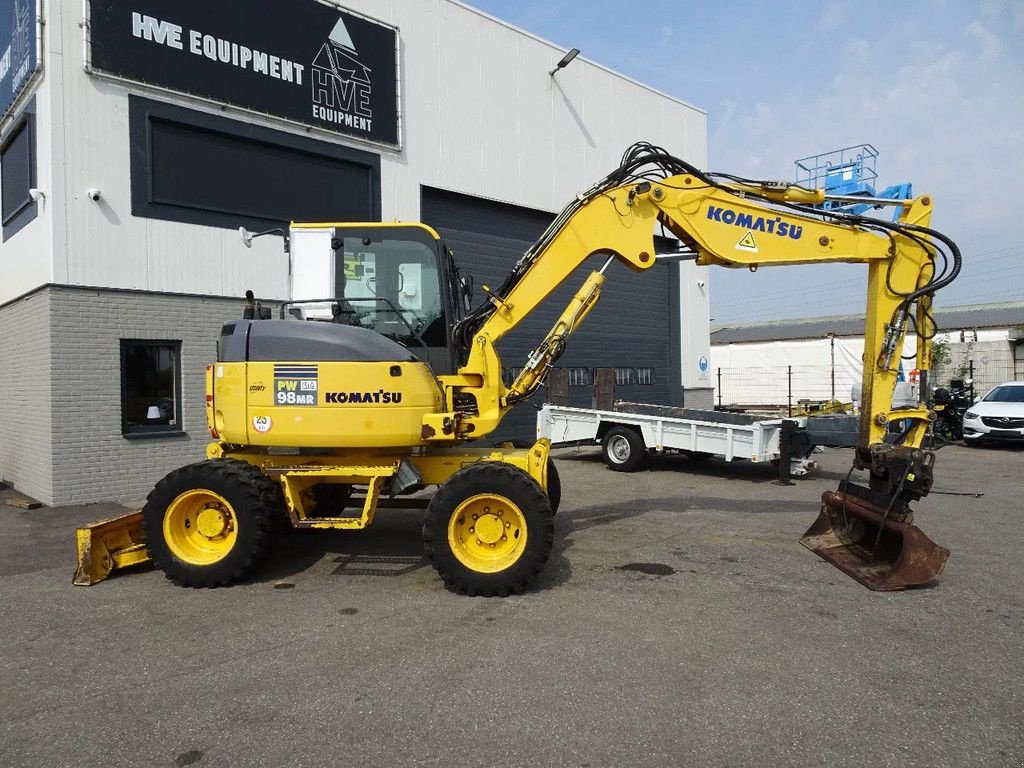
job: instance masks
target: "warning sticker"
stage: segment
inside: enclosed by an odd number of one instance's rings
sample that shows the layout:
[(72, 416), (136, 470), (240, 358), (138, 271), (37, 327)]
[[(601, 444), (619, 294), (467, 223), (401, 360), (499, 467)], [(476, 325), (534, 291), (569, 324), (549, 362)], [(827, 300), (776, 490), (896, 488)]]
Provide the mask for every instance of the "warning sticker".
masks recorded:
[(758, 253), (758, 250), (752, 231), (747, 231), (746, 233), (736, 245), (736, 250), (742, 250), (754, 253)]
[(253, 416), (253, 428), (259, 433), (268, 433), (272, 428), (272, 419), (268, 416)]

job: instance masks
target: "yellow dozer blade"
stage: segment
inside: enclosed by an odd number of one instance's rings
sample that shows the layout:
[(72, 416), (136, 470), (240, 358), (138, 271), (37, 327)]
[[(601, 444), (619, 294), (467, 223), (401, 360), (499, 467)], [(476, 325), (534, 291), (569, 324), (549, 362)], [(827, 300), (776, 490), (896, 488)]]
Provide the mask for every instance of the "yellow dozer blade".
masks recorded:
[(113, 570), (149, 562), (141, 528), (142, 512), (133, 512), (122, 516), (92, 523), (76, 530), (78, 565), (72, 582), (76, 585), (91, 585), (105, 579)]

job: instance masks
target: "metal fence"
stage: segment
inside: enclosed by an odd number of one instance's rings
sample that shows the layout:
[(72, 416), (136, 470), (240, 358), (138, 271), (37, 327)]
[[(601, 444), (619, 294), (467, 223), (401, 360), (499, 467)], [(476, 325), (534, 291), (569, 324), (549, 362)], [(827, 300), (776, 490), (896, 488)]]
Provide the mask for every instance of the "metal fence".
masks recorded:
[(1024, 370), (1019, 362), (1015, 365), (1014, 360), (988, 360), (983, 357), (979, 360), (969, 359), (962, 363), (945, 365), (938, 368), (931, 374), (930, 387), (942, 386), (947, 388), (951, 380), (973, 381), (973, 393), (982, 396), (995, 386), (1008, 381), (1024, 379)]
[(720, 407), (727, 407), (785, 415), (801, 408), (804, 403), (817, 403), (835, 399), (844, 402), (849, 402), (853, 381), (842, 369), (826, 365), (807, 366), (791, 365), (789, 366), (725, 368), (716, 369), (716, 404)]
[[(859, 392), (861, 385), (860, 375), (840, 366), (820, 365), (810, 366), (790, 365), (766, 367), (717, 368), (715, 372), (715, 402), (721, 408), (733, 408), (776, 415), (791, 415), (806, 409), (814, 410), (819, 404), (834, 400), (845, 403), (853, 401), (853, 391)], [(981, 395), (1002, 382), (1024, 378), (1024, 371), (1015, 370), (1013, 360), (968, 360), (955, 365), (946, 365), (930, 373), (929, 390), (939, 386), (948, 387), (952, 379), (973, 380), (974, 394)]]

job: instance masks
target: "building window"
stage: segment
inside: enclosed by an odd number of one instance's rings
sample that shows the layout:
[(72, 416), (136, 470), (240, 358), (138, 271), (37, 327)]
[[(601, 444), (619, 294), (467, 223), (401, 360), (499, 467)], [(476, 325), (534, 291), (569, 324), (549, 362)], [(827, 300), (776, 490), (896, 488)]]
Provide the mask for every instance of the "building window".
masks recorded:
[(631, 368), (621, 367), (615, 369), (615, 382), (617, 386), (631, 385), (636, 383), (636, 374), (635, 369)]
[(121, 340), (121, 385), (122, 431), (125, 435), (176, 433), (182, 431), (181, 422), (180, 341)]
[(575, 367), (569, 367), (568, 372), (569, 386), (590, 386), (592, 382), (591, 372), (589, 368)]
[(654, 383), (655, 373), (654, 368), (648, 367), (636, 369), (636, 383), (640, 385), (653, 385)]
[(2, 238), (6, 240), (36, 217), (37, 206), (29, 191), (36, 186), (36, 177), (34, 139), (34, 115), (27, 110), (22, 119), (0, 143), (0, 209), (2, 213)]

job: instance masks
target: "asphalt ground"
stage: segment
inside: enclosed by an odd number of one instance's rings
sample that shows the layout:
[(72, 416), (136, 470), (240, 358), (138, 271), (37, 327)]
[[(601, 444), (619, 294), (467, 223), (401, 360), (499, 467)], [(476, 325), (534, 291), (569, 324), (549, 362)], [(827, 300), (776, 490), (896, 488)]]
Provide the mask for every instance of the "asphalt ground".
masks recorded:
[(221, 590), (178, 589), (153, 570), (127, 573), (90, 588), (72, 587), (74, 526), (119, 511), (115, 505), (23, 511), (0, 504), (0, 766), (687, 766), (1019, 766), (1024, 764), (1024, 591), (1021, 493), (1024, 451), (949, 447), (938, 456), (936, 490), (985, 496), (933, 495), (917, 505), (920, 527), (954, 552), (937, 587), (900, 593), (871, 593), (799, 546), (798, 537), (816, 516), (821, 491), (834, 488), (849, 466), (851, 452), (837, 449), (820, 455), (821, 469), (788, 487), (775, 486), (768, 466), (662, 457), (644, 472), (626, 476), (605, 470), (594, 449), (557, 452), (564, 490), (553, 555), (535, 591), (503, 600), (450, 595), (421, 556), (418, 512), (384, 511), (366, 532), (289, 534), (253, 581)]

